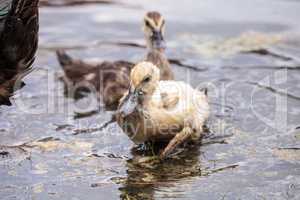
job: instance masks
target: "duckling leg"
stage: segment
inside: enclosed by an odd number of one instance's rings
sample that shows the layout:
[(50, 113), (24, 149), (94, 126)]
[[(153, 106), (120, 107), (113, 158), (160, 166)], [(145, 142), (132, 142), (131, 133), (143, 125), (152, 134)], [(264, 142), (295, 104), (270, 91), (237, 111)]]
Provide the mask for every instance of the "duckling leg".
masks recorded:
[(181, 132), (177, 133), (175, 137), (171, 140), (167, 146), (160, 155), (160, 158), (163, 159), (167, 157), (171, 152), (181, 144), (186, 141), (192, 136), (193, 130), (189, 127), (185, 127)]

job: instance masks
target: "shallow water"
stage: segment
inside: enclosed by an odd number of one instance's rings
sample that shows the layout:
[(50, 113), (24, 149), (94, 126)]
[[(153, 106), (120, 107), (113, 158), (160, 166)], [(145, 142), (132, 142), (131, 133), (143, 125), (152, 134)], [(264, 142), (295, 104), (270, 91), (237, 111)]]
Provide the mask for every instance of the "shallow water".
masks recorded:
[[(222, 2), (215, 0), (192, 1), (176, 2), (172, 0), (143, 1), (127, 1), (121, 4), (90, 5), (55, 8), (45, 7), (41, 8), (40, 26), (40, 46), (35, 64), (35, 71), (26, 77), (26, 87), (15, 95), (13, 107), (0, 107), (0, 144), (7, 147), (0, 147), (0, 194), (2, 199), (186, 199), (300, 199), (300, 130), (295, 128), (300, 126), (300, 37), (299, 16), (300, 2), (283, 0), (252, 0), (245, 1), (231, 0)], [(106, 112), (101, 108), (97, 114), (80, 118), (80, 104), (85, 104), (90, 98), (83, 99), (77, 102), (64, 96), (62, 83), (58, 79), (62, 72), (55, 57), (55, 48), (65, 48), (74, 56), (90, 61), (125, 59), (136, 62), (142, 59), (145, 54), (145, 49), (136, 47), (107, 44), (103, 42), (128, 42), (144, 44), (140, 21), (147, 10), (158, 10), (162, 12), (167, 21), (168, 58), (180, 60), (183, 64), (193, 66), (193, 69), (176, 65), (172, 65), (177, 79), (186, 81), (195, 86), (208, 86), (213, 112), (209, 124), (211, 131), (217, 136), (228, 136), (214, 142), (204, 140), (202, 147), (193, 147), (162, 163), (150, 163), (141, 165), (138, 161), (145, 158), (133, 148), (134, 144), (122, 132), (115, 123), (102, 130), (76, 134), (79, 130), (97, 127), (110, 119), (112, 112)], [(259, 54), (257, 50), (268, 50), (267, 54)], [(92, 106), (91, 111), (98, 108)]]

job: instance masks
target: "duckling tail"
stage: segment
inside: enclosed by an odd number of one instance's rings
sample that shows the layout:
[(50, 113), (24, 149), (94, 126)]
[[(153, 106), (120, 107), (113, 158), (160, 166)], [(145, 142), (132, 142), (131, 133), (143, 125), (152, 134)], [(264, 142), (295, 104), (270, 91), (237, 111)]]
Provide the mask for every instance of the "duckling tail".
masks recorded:
[(56, 53), (58, 60), (61, 66), (64, 67), (72, 64), (73, 62), (73, 61), (72, 57), (67, 54), (64, 50), (57, 50)]

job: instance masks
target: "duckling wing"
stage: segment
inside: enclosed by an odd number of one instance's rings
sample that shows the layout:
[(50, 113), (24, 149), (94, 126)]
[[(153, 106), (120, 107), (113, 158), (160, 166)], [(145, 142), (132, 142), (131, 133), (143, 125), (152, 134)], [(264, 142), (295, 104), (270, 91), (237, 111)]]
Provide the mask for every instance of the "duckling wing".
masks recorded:
[(177, 81), (160, 81), (159, 84), (154, 93), (151, 100), (151, 104), (149, 104), (147, 110), (149, 113), (150, 117), (153, 121), (154, 124), (161, 125), (167, 127), (173, 127), (182, 128), (184, 124), (186, 119), (192, 114), (192, 107), (189, 100), (189, 96), (187, 94), (191, 91), (190, 86)]
[(165, 92), (163, 92), (162, 94), (161, 92), (161, 96), (163, 107), (163, 108), (167, 109), (171, 109), (175, 107), (178, 104), (179, 98), (177, 95), (171, 95)]
[(158, 107), (165, 110), (171, 110), (175, 109), (179, 102), (180, 98), (180, 90), (178, 90), (178, 86), (175, 81), (160, 81), (159, 87), (158, 87), (153, 96), (152, 101), (156, 106), (157, 107)]
[(152, 100), (157, 106), (157, 108), (160, 104), (161, 108), (163, 108), (169, 113), (178, 113), (178, 116), (180, 112), (183, 115), (190, 112), (195, 109), (195, 105), (205, 96), (201, 93), (195, 90), (189, 85), (183, 82), (177, 81), (160, 81), (159, 86), (155, 92), (155, 93)]

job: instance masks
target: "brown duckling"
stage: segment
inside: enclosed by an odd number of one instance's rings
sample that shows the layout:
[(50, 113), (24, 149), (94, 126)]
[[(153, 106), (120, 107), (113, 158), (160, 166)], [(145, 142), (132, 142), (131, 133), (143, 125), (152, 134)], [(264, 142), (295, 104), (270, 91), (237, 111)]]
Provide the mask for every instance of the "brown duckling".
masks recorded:
[(5, 0), (0, 2), (0, 105), (11, 105), (9, 98), (14, 91), (25, 85), (21, 80), (29, 71), (34, 61), (38, 43), (38, 32), (39, 26), (38, 15), (38, 0)]
[(138, 144), (150, 141), (155, 142), (167, 141), (168, 144), (159, 157), (164, 158), (174, 150), (177, 146), (186, 141), (196, 141), (201, 138), (203, 131), (203, 127), (209, 116), (209, 106), (206, 92), (202, 92), (194, 89), (189, 85), (179, 81), (161, 81), (159, 69), (151, 63), (147, 62), (141, 62), (134, 67), (131, 71), (130, 80), (130, 88), (121, 100), (116, 116), (118, 123), (123, 130), (130, 138), (134, 142)]
[[(58, 50), (57, 53), (58, 59), (65, 73), (66, 78), (65, 81), (66, 88), (70, 89), (75, 92), (75, 96), (77, 96), (77, 92), (84, 90), (84, 85), (90, 85), (97, 91), (99, 98), (102, 97), (104, 103), (107, 108), (115, 110), (117, 107), (121, 98), (128, 89), (129, 85), (129, 74), (134, 64), (126, 61), (104, 62), (97, 64), (89, 64), (77, 59), (72, 59), (64, 50)], [(161, 69), (161, 80), (173, 80), (173, 73), (167, 58), (164, 54), (165, 45), (164, 38), (165, 21), (158, 12), (148, 12), (145, 16), (143, 24), (143, 28), (147, 42), (148, 52), (146, 60), (155, 64)], [(73, 88), (80, 84), (80, 90), (76, 90)]]

